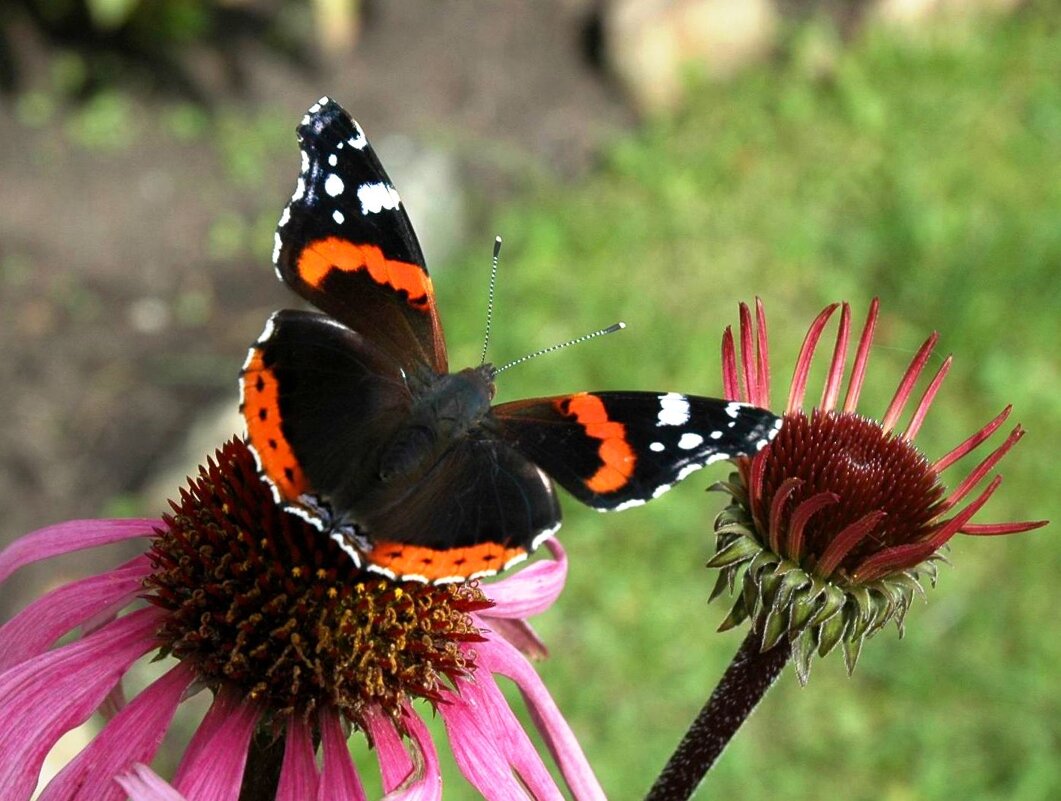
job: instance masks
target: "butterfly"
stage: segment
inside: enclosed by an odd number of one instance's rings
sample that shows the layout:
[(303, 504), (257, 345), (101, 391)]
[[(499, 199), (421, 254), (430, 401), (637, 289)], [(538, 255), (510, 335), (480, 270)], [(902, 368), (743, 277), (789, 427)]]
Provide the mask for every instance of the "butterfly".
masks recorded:
[(400, 198), (360, 127), (339, 104), (325, 97), (311, 107), (297, 128), (302, 163), (294, 194), (278, 222), (273, 257), (278, 277), (319, 311), (277, 310), (251, 348), (240, 375), (241, 409), (260, 472), (279, 503), (332, 537), (359, 566), (395, 579), (445, 583), (492, 575), (522, 560), (559, 529), (561, 517), (554, 480), (579, 501), (599, 510), (621, 510), (653, 500), (692, 472), (715, 461), (758, 452), (776, 435), (781, 420), (769, 412), (740, 403), (668, 392), (580, 392), (492, 405), (496, 367), (486, 363), (450, 373), (441, 323), (424, 257)]

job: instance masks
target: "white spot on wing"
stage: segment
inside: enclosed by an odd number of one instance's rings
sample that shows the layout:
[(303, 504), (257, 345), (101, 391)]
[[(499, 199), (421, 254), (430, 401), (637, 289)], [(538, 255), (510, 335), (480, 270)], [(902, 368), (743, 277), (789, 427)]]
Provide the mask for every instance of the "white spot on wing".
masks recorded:
[(336, 173), (332, 173), (327, 176), (324, 185), (324, 189), (327, 194), (332, 197), (335, 197), (341, 194), (344, 190), (345, 186), (341, 178)]
[(714, 430), (709, 435), (712, 440), (718, 440), (722, 438), (723, 434), (722, 430)]
[(296, 202), (301, 200), (305, 193), (305, 182), (302, 176), (299, 176), (297, 180), (295, 192), (292, 197), (292, 202)]
[(748, 405), (740, 402), (732, 401), (725, 406), (725, 413), (732, 418), (737, 418), (741, 409)]
[(333, 167), (337, 166), (338, 161), (338, 157), (336, 153), (333, 153), (328, 156), (328, 164)]
[(281, 227), (285, 226), (290, 220), (290, 210), (289, 206), (285, 206), (278, 223), (278, 226)]
[(691, 450), (697, 447), (703, 443), (704, 439), (701, 435), (691, 432), (687, 432), (683, 434), (678, 443), (678, 448), (685, 450)]
[(690, 414), (689, 402), (686, 397), (678, 393), (668, 393), (659, 397), (660, 407), (657, 418), (657, 426), (678, 426), (683, 425), (688, 421)]
[(637, 507), (645, 504), (648, 501), (645, 499), (632, 499), (621, 503), (607, 511), (623, 511), (627, 509)]
[(300, 174), (305, 175), (309, 170), (310, 166), (310, 162), (308, 153), (304, 150), (300, 150), (301, 164)]
[(400, 197), (394, 187), (383, 183), (365, 183), (358, 188), (357, 194), (360, 201), (363, 214), (378, 213), (384, 209), (396, 209), (400, 204)]
[(665, 446), (661, 442), (655, 441), (649, 444), (649, 449), (654, 452), (661, 452), (665, 450)]
[(353, 126), (355, 130), (355, 136), (347, 140), (348, 144), (352, 147), (359, 150), (364, 148), (367, 144), (367, 139), (360, 125), (355, 121), (353, 121)]
[(336, 223), (341, 225), (345, 221), (345, 217), (340, 210), (335, 210), (332, 215), (333, 219)]
[(272, 253), (272, 260), (273, 264), (277, 264), (278, 262), (282, 245), (281, 238), (278, 232), (274, 232), (274, 245)]

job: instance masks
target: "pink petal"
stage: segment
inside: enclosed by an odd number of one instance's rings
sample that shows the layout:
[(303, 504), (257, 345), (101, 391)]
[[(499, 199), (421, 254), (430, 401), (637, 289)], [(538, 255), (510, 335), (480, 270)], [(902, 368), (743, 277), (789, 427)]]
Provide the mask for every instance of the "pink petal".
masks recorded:
[(491, 584), (483, 585), (483, 591), (495, 605), (483, 613), (482, 617), (493, 617), (522, 619), (542, 613), (552, 605), (563, 589), (567, 575), (567, 562), (566, 553), (555, 537), (546, 541), (546, 546), (552, 552), (554, 559), (537, 561), (517, 572)]
[(870, 351), (878, 317), (879, 309), (879, 298), (874, 298), (870, 306), (857, 349), (848, 388), (842, 411), (850, 413), (856, 410), (863, 385)]
[(746, 396), (741, 395), (738, 377), (734, 340), (731, 327), (727, 326), (723, 334), (721, 350), (722, 379), (724, 396), (728, 400), (746, 401)]
[(771, 377), (769, 363), (769, 357), (767, 327), (764, 305), (760, 297), (756, 297), (756, 317), (757, 327), (756, 354), (759, 394), (751, 399), (752, 404), (761, 408), (770, 408), (770, 389)]
[[(367, 733), (376, 751), (384, 792), (389, 793), (407, 780), (414, 769), (414, 765), (405, 747), (392, 719), (376, 705), (366, 709), (363, 716), (367, 727)], [(412, 712), (409, 717), (416, 717)]]
[(530, 624), (525, 621), (505, 618), (494, 618), (481, 615), (473, 615), (480, 627), (486, 626), (509, 642), (529, 659), (536, 660), (545, 659), (548, 655), (548, 649), (544, 643), (538, 636)]
[(439, 710), (448, 734), (454, 758), (463, 775), (487, 801), (515, 801), (530, 798), (509, 767), (509, 763), (495, 738), (495, 733), (487, 721), (489, 712), (482, 707), (482, 701), (469, 683), (461, 683), (459, 687), (460, 693), (451, 703), (440, 705)]
[(11, 666), (44, 652), (59, 638), (102, 612), (123, 607), (140, 592), (142, 580), (151, 570), (147, 556), (139, 556), (116, 569), (62, 586), (35, 601), (0, 628), (0, 672)]
[(460, 685), (460, 703), (475, 703), (480, 710), (481, 722), (488, 726), (489, 736), (534, 799), (562, 799), (563, 796), (520, 722), (515, 716), (491, 675), (484, 671), (476, 674), (475, 681)]
[(838, 328), (837, 337), (824, 390), (819, 406), (820, 410), (829, 411), (835, 409), (842, 382), (848, 345), (850, 328), (850, 306), (845, 302), (842, 306), (840, 323)]
[(403, 721), (412, 739), (420, 766), (419, 776), (407, 782), (386, 797), (385, 801), (442, 801), (442, 780), (437, 753), (430, 733), (423, 721), (408, 707)]
[(892, 431), (912, 393), (913, 387), (931, 356), (939, 337), (938, 332), (933, 332), (923, 344), (909, 365), (881, 422), (882, 428), (886, 431)]
[(576, 738), (536, 672), (514, 647), (503, 640), (487, 633), (487, 642), (476, 644), (478, 669), (504, 675), (513, 681), (520, 690), (542, 736), (576, 801), (584, 799), (605, 800), (605, 795)]
[(928, 411), (946, 376), (949, 371), (953, 361), (953, 356), (948, 356), (938, 370), (935, 376), (923, 394), (908, 426), (904, 435), (907, 440), (912, 442), (921, 428)]
[(790, 386), (789, 396), (785, 409), (785, 413), (790, 413), (802, 407), (812, 360), (820, 337), (825, 326), (838, 305), (834, 303), (828, 306), (815, 318), (805, 337), (798, 356), (794, 373)]
[(21, 801), (29, 798), (46, 755), (63, 734), (87, 720), (134, 660), (156, 646), (153, 636), (161, 616), (159, 609), (147, 608), (126, 615), (93, 635), (25, 661), (0, 674), (0, 783), (5, 801)]
[(139, 764), (134, 766), (132, 772), (117, 778), (117, 782), (128, 795), (131, 801), (187, 801), (182, 795), (145, 765)]
[(322, 741), (323, 767), (316, 801), (364, 801), (366, 797), (351, 757), (338, 715), (334, 710), (323, 709), (320, 715), (320, 721)]
[(315, 748), (308, 723), (299, 715), (290, 715), (287, 722), (285, 751), (275, 801), (304, 801), (317, 797), (319, 778), (315, 756)]
[(105, 726), (90, 744), (84, 749), (50, 782), (37, 801), (123, 801), (123, 791), (115, 781), (115, 776), (127, 770), (135, 763), (147, 763), (152, 760), (167, 730), (184, 693), (195, 677), (194, 672), (181, 662), (142, 692)]
[(1005, 422), (1012, 410), (1012, 405), (1008, 405), (991, 421), (978, 431), (949, 452), (932, 463), (932, 468), (937, 474), (942, 472), (976, 448), (993, 434)]
[(746, 303), (740, 303), (739, 308), (740, 326), (740, 346), (742, 373), (748, 399), (759, 397), (760, 393), (758, 382), (759, 372), (754, 362), (754, 349), (753, 345), (754, 333), (751, 315), (749, 308)]
[(240, 700), (233, 694), (221, 689), (187, 748), (172, 785), (185, 796), (196, 801), (238, 801), (249, 745), (259, 714), (255, 707)]
[(25, 565), (58, 555), (134, 538), (152, 536), (155, 528), (165, 525), (161, 520), (148, 519), (104, 520), (75, 520), (49, 526), (19, 538), (0, 553), (0, 582)]

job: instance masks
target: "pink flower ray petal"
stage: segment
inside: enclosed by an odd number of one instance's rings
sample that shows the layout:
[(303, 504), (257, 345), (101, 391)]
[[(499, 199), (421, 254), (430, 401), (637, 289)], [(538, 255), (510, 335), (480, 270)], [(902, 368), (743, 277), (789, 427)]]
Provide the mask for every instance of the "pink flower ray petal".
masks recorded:
[(752, 329), (752, 320), (749, 307), (744, 303), (740, 303), (739, 310), (740, 349), (742, 373), (748, 399), (754, 399), (759, 397), (758, 380), (758, 370), (755, 364), (754, 333)]
[(770, 408), (770, 389), (771, 373), (770, 375), (767, 325), (764, 305), (761, 297), (756, 297), (757, 344), (756, 357), (758, 384), (759, 391), (757, 396), (751, 399), (752, 403), (761, 408)]
[(48, 785), (37, 801), (122, 801), (124, 796), (119, 785), (115, 783), (115, 776), (137, 763), (149, 763), (153, 758), (167, 730), (185, 691), (195, 678), (194, 672), (183, 663), (179, 663), (142, 692), (105, 726), (101, 731)]
[(829, 370), (820, 403), (819, 408), (824, 411), (831, 411), (836, 407), (841, 385), (842, 385), (850, 332), (850, 319), (851, 315), (849, 303), (844, 302), (841, 307), (841, 317)]
[(258, 709), (221, 690), (193, 738), (180, 764), (172, 785), (183, 795), (195, 801), (238, 801), (250, 743), (258, 718)]
[(488, 641), (477, 646), (479, 668), (507, 677), (516, 684), (536, 721), (540, 732), (576, 801), (604, 801), (605, 795), (575, 736), (536, 672), (515, 648), (503, 640), (487, 634)]
[(998, 536), (1025, 532), (1041, 528), (1049, 524), (1050, 520), (1038, 520), (1036, 521), (1021, 521), (1008, 523), (986, 524), (965, 524), (958, 533), (974, 536)]
[(153, 638), (161, 613), (150, 608), (130, 613), (92, 635), (21, 663), (0, 674), (0, 785), (4, 790), (5, 801), (23, 801), (30, 797), (46, 755), (62, 735), (86, 721), (133, 662), (156, 645)]
[(153, 519), (105, 520), (89, 520), (69, 521), (42, 528), (16, 540), (0, 553), (0, 582), (4, 581), (15, 571), (28, 564), (63, 554), (135, 538), (153, 536), (154, 528), (164, 525), (162, 521)]
[(969, 474), (948, 496), (942, 503), (943, 510), (951, 509), (963, 500), (969, 493), (1024, 435), (1025, 431), (1018, 424), (1004, 442), (979, 463)]
[(319, 718), (322, 741), (323, 766), (317, 794), (317, 801), (365, 801), (366, 796), (350, 754), (338, 714), (332, 709), (322, 709)]
[(151, 571), (147, 556), (138, 556), (125, 564), (108, 572), (66, 584), (37, 599), (0, 628), (0, 672), (11, 666), (44, 652), (58, 639), (86, 621), (116, 606), (122, 607), (140, 592), (142, 579)]
[(421, 764), (419, 776), (406, 781), (392, 792), (387, 795), (384, 801), (442, 801), (442, 777), (437, 753), (430, 733), (423, 721), (408, 705), (405, 711), (404, 722)]
[(481, 703), (481, 707), (489, 711), (487, 718), (493, 730), (492, 736), (501, 746), (503, 754), (536, 801), (547, 799), (562, 801), (563, 796), (530, 739), (511, 709), (507, 701), (494, 680), (488, 673), (476, 675), (476, 681), (472, 690), (465, 686), (461, 690), (463, 698), (470, 692), (478, 693)]
[(921, 427), (932, 403), (953, 363), (953, 356), (948, 356), (944, 361), (924, 393), (913, 415), (904, 435), (907, 441), (913, 442)]
[(315, 750), (309, 725), (299, 714), (288, 715), (286, 730), (286, 739), (284, 755), (276, 795), (276, 801), (304, 801), (315, 798), (318, 792), (319, 776), (315, 755)]
[(738, 377), (734, 340), (731, 327), (727, 326), (723, 334), (721, 359), (723, 391), (726, 399), (730, 400), (747, 401), (746, 397), (741, 395)]
[[(363, 717), (367, 727), (367, 733), (376, 751), (384, 793), (391, 793), (409, 778), (414, 766), (394, 723), (378, 706), (371, 706), (364, 711)], [(409, 717), (418, 717), (410, 710)]]
[(529, 659), (543, 659), (549, 656), (548, 649), (545, 644), (538, 636), (531, 625), (527, 621), (504, 618), (496, 618), (480, 614), (474, 616), (480, 625), (488, 627), (495, 633), (502, 637), (514, 646)]
[(816, 571), (823, 577), (829, 577), (842, 561), (854, 547), (873, 531), (877, 524), (887, 514), (882, 510), (878, 509), (865, 515), (854, 523), (848, 525), (836, 535), (824, 552), (816, 567)]
[(847, 413), (855, 413), (864, 381), (870, 352), (879, 312), (879, 298), (874, 298), (870, 306), (859, 342), (843, 407), (843, 411)]
[(450, 703), (439, 705), (438, 710), (447, 732), (454, 759), (464, 776), (487, 801), (530, 801), (529, 797), (510, 769), (507, 759), (494, 738), (494, 733), (487, 723), (487, 713), (476, 693), (469, 691), (467, 682), (459, 685), (460, 694)]
[(134, 766), (131, 772), (115, 779), (129, 797), (130, 801), (187, 801), (187, 799), (145, 765), (140, 764)]
[(826, 307), (813, 321), (804, 339), (797, 361), (790, 387), (790, 391), (785, 410), (788, 414), (801, 408), (804, 400), (807, 382), (814, 353), (823, 330), (829, 319), (839, 304), (834, 303)]
[(995, 418), (982, 428), (932, 464), (932, 469), (937, 473), (941, 473), (976, 448), (998, 430), (1008, 417), (1012, 410), (1012, 405), (1007, 405)]
[(886, 431), (893, 430), (911, 395), (913, 387), (923, 371), (939, 338), (939, 333), (933, 332), (926, 340), (915, 355), (903, 376), (897, 389), (881, 421), (882, 428)]
[(563, 589), (567, 576), (568, 565), (565, 551), (555, 539), (549, 539), (546, 545), (554, 555), (553, 559), (540, 560), (496, 582), (483, 586), (483, 591), (495, 605), (482, 613), (484, 617), (493, 617), (521, 619), (542, 613), (553, 604)]

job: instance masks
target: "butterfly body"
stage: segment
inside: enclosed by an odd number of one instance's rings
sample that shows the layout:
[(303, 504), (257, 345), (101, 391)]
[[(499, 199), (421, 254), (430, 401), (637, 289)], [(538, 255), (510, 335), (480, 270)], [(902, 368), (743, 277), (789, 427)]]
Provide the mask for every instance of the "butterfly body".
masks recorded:
[(303, 161), (295, 192), (278, 225), (274, 258), (280, 278), (321, 311), (277, 311), (250, 350), (239, 381), (249, 443), (280, 504), (314, 523), (365, 568), (401, 579), (446, 582), (491, 575), (521, 560), (559, 528), (560, 514), (553, 479), (580, 501), (603, 511), (623, 509), (649, 501), (695, 470), (717, 460), (754, 452), (766, 445), (780, 426), (775, 415), (742, 404), (675, 393), (641, 392), (582, 392), (492, 405), (496, 372), (488, 363), (450, 373), (432, 285), (419, 245), (400, 199), (359, 126), (334, 102), (322, 97), (298, 126)]

